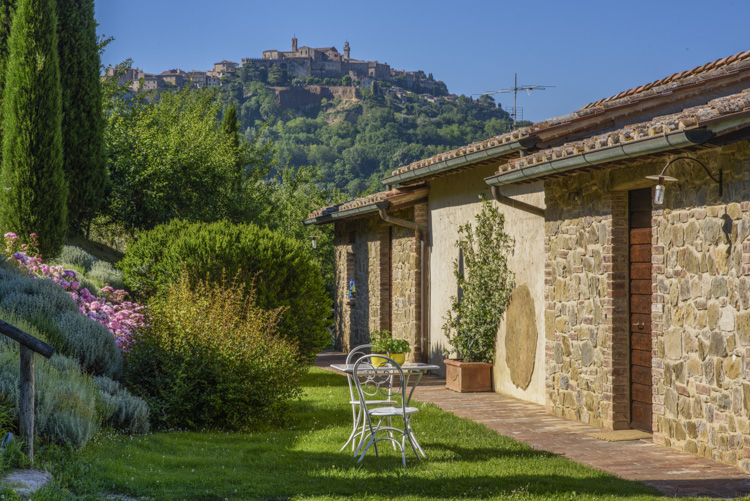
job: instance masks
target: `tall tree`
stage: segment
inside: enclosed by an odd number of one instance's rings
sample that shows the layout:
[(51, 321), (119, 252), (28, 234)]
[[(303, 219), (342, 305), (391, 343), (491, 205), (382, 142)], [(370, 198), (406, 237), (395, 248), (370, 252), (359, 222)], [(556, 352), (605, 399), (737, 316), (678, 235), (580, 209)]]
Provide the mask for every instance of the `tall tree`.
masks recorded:
[(9, 42), (10, 55), (6, 77), (6, 89), (3, 98), (3, 151), (0, 190), (0, 219), (5, 229), (21, 235), (38, 233), (41, 253), (45, 256), (56, 256), (64, 243), (67, 219), (67, 185), (63, 171), (62, 122), (62, 107), (57, 39), (57, 19), (54, 0), (19, 0), (13, 20)]
[(236, 104), (232, 104), (225, 110), (222, 121), (222, 128), (230, 141), (234, 149), (238, 150), (240, 145), (239, 126), (239, 122)]
[(230, 196), (237, 198), (242, 196), (242, 185), (244, 178), (244, 169), (246, 160), (241, 153), (241, 144), (239, 130), (239, 122), (237, 109), (236, 105), (232, 104), (224, 111), (222, 122), (222, 128), (231, 146), (235, 160), (233, 170), (230, 174)]
[[(0, 0), (0, 145), (2, 144), (2, 99), (5, 86), (5, 77), (8, 63), (9, 53), (9, 49), (8, 42), (10, 33), (12, 17), (15, 10), (16, 0)], [(0, 147), (0, 156), (2, 152), (1, 145)]]
[(68, 205), (68, 227), (74, 232), (80, 232), (94, 216), (103, 198), (107, 175), (103, 136), (104, 120), (102, 109), (102, 96), (100, 80), (100, 60), (93, 0), (64, 0), (57, 3), (59, 51), (62, 94), (64, 169), (69, 186)]

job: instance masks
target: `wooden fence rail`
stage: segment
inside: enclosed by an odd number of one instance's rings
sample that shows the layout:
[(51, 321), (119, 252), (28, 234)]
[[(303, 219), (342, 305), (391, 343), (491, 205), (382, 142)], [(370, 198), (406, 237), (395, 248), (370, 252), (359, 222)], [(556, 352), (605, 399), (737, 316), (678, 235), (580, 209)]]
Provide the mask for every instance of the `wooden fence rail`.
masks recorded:
[(19, 414), (20, 418), (19, 431), (25, 442), (27, 454), (33, 466), (34, 444), (34, 417), (35, 393), (34, 370), (34, 353), (38, 353), (49, 359), (55, 351), (54, 347), (22, 331), (11, 324), (0, 320), (0, 333), (20, 343), (20, 379)]

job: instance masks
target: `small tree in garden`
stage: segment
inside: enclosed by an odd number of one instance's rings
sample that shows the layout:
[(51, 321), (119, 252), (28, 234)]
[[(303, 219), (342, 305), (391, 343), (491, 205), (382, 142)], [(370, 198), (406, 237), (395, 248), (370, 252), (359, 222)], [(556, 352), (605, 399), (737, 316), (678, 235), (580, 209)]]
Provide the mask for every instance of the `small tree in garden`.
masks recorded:
[(483, 200), (480, 212), (475, 217), (475, 228), (469, 223), (459, 227), (459, 240), (455, 243), (463, 257), (463, 269), (459, 259), (454, 261), (454, 272), (461, 295), (451, 297), (451, 308), (448, 312), (446, 321), (443, 328), (452, 347), (447, 353), (455, 353), (467, 362), (493, 362), (495, 354), (495, 344), (499, 322), (508, 305), (514, 284), (514, 276), (508, 265), (508, 258), (512, 253), (513, 240), (504, 232), (504, 216), (487, 200)]
[(57, 20), (54, 0), (19, 0), (13, 20), (9, 42), (10, 51), (3, 100), (3, 142), (2, 171), (0, 181), (0, 220), (5, 230), (24, 235), (35, 233), (41, 235), (40, 250), (43, 256), (55, 256), (63, 246), (67, 220), (67, 184), (64, 177), (61, 121), (62, 117), (60, 78), (58, 60)]
[(127, 358), (124, 378), (129, 388), (148, 403), (155, 423), (163, 427), (197, 428), (207, 426), (228, 429), (248, 429), (265, 422), (282, 420), (287, 400), (300, 394), (298, 379), (305, 370), (297, 363), (297, 348), (276, 333), (276, 325), (284, 308), (265, 310), (257, 306), (253, 289), (246, 295), (238, 284), (225, 282), (213, 284), (201, 280), (194, 285), (184, 273), (169, 289), (165, 295), (155, 297), (151, 303), (151, 324), (136, 335)]

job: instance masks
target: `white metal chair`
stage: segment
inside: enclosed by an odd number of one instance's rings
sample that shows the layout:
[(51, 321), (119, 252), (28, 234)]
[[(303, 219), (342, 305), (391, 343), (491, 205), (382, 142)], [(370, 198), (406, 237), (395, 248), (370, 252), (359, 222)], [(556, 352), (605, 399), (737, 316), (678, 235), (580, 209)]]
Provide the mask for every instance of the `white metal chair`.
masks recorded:
[[(407, 440), (417, 458), (421, 460), (420, 452), (424, 455), (415, 438), (410, 423), (411, 416), (418, 412), (418, 408), (409, 406), (411, 395), (406, 393), (406, 380), (403, 370), (393, 359), (383, 355), (365, 355), (356, 362), (353, 369), (352, 377), (359, 396), (365, 420), (364, 424), (369, 435), (363, 434), (354, 456), (361, 452), (358, 462), (362, 461), (368, 449), (373, 445), (378, 456), (377, 442), (385, 440), (389, 441), (400, 448), (402, 455), (402, 462), (405, 467), (405, 449)], [(396, 398), (401, 399), (401, 405), (370, 407), (366, 403), (369, 399), (378, 398), (385, 395), (392, 400)], [(403, 430), (392, 425), (391, 418), (403, 418), (404, 426)], [(381, 357), (386, 362), (376, 366), (371, 361), (373, 356)], [(400, 442), (394, 437), (394, 433), (401, 433), (402, 437)], [(380, 432), (387, 432), (387, 436), (377, 437)], [(388, 420), (386, 426), (382, 425), (384, 418)], [(398, 376), (398, 385), (394, 382)], [(377, 424), (372, 423), (377, 418)], [(367, 443), (363, 446), (365, 439)]]
[[(366, 432), (366, 425), (363, 419), (362, 403), (357, 392), (355, 384), (353, 380), (353, 376), (348, 374), (348, 380), (350, 395), (350, 403), (352, 407), (353, 419), (353, 424), (350, 436), (340, 450), (343, 451), (351, 441), (353, 452), (357, 449), (359, 445), (355, 439), (359, 436), (361, 442)], [(371, 344), (364, 344), (356, 347), (351, 350), (347, 356), (346, 365), (350, 366), (356, 362), (362, 357), (368, 354), (368, 351), (374, 346)], [(366, 401), (366, 406), (374, 406), (391, 405), (397, 403), (387, 395), (382, 399), (371, 399)]]

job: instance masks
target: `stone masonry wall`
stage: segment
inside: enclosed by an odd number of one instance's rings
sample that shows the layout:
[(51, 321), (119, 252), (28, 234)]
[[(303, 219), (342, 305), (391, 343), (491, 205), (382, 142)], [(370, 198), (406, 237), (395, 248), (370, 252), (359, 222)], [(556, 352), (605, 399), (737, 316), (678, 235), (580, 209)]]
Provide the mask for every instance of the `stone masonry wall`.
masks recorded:
[[(421, 360), (420, 303), (420, 255), (419, 236), (417, 231), (406, 227), (393, 225), (392, 230), (392, 250), (391, 257), (392, 274), (391, 278), (392, 296), (391, 330), (394, 338), (408, 339), (412, 351), (407, 360)], [(392, 214), (393, 216), (410, 221), (414, 221), (415, 208), (409, 208)], [(418, 212), (424, 210), (420, 208)]]
[[(420, 310), (419, 306), (420, 290), (420, 264), (418, 235), (414, 230), (400, 226), (386, 224), (376, 215), (369, 217), (336, 223), (334, 244), (335, 250), (335, 282), (334, 315), (337, 348), (347, 351), (353, 347), (370, 341), (369, 333), (376, 330), (391, 330), (394, 337), (408, 339), (412, 348), (412, 359), (419, 360), (421, 355)], [(408, 208), (391, 214), (396, 217), (407, 220), (413, 220), (415, 208)], [(351, 277), (355, 280), (356, 294), (353, 300), (346, 298)], [(418, 208), (417, 212), (424, 220), (424, 208)]]
[(747, 142), (696, 156), (714, 173), (723, 167), (724, 195), (719, 199), (717, 184), (709, 179), (702, 168), (693, 162), (673, 166), (670, 174), (681, 180), (667, 186), (664, 210), (654, 211), (653, 284), (654, 380), (654, 429), (655, 441), (750, 470), (750, 212), (750, 149)]
[[(665, 204), (652, 211), (652, 401), (654, 441), (750, 470), (750, 141), (687, 155), (702, 161), (715, 176), (723, 169), (723, 194), (720, 198), (717, 185), (696, 162), (685, 161), (674, 164), (667, 173), (680, 181), (667, 184)], [(628, 428), (629, 419), (629, 360), (627, 191), (651, 185), (642, 177), (658, 172), (672, 156), (625, 167), (619, 167), (544, 182), (547, 207), (545, 287), (546, 315), (547, 407), (554, 414), (606, 428)]]
[(613, 263), (613, 244), (624, 237), (622, 214), (626, 210), (623, 196), (602, 191), (600, 175), (580, 176), (545, 182), (547, 217), (545, 225), (545, 312), (547, 409), (556, 415), (609, 429), (623, 427), (622, 407), (615, 408), (616, 394), (627, 390), (627, 367), (612, 363), (616, 355), (621, 358), (627, 355), (627, 345), (623, 346), (622, 333), (613, 329), (623, 309), (621, 304), (626, 298), (622, 290), (615, 290), (613, 276), (617, 273), (621, 278), (626, 266), (620, 261)]
[[(355, 346), (369, 342), (369, 331), (379, 329), (379, 312), (377, 296), (370, 291), (379, 291), (380, 271), (378, 267), (373, 268), (369, 265), (371, 259), (379, 254), (379, 240), (375, 218), (369, 218), (336, 223), (334, 242), (335, 251), (335, 286), (334, 311), (336, 346), (346, 352)], [(351, 277), (355, 280), (356, 294), (352, 301), (347, 296)]]

